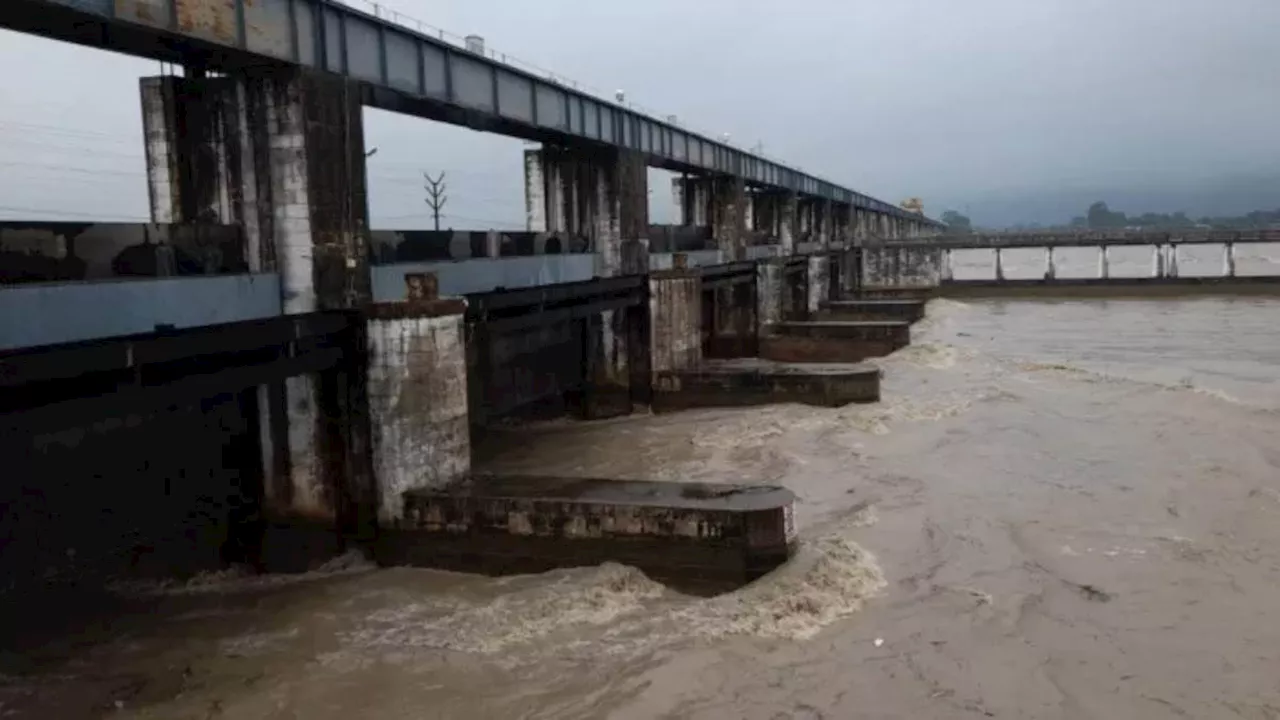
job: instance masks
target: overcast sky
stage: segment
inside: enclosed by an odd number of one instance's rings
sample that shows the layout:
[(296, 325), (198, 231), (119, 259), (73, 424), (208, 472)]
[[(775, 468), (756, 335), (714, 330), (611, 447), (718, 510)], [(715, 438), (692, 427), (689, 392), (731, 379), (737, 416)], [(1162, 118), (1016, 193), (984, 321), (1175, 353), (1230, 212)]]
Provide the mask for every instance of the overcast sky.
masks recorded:
[[(980, 224), (1065, 220), (1091, 199), (1108, 199), (1132, 212), (1186, 209), (1195, 214), (1219, 211), (1225, 187), (1242, 207), (1280, 206), (1280, 197), (1249, 195), (1280, 176), (1280, 59), (1275, 49), (1280, 0), (791, 0), (649, 0), (623, 3), (593, 0), (386, 0), (383, 5), (460, 34), (483, 34), (488, 45), (603, 90), (625, 89), (630, 100), (708, 132), (726, 132), (743, 147), (763, 142), (766, 154), (889, 202), (920, 195), (929, 214), (968, 209)], [(147, 215), (136, 78), (158, 72), (157, 63), (0, 32), (0, 214), (10, 217), (133, 219)], [(520, 141), (367, 110), (366, 145), (380, 149), (369, 164), (374, 227), (426, 227), (420, 171), (449, 173), (451, 224), (460, 227), (519, 227), (523, 217)], [(669, 221), (669, 186), (654, 175), (654, 218)]]

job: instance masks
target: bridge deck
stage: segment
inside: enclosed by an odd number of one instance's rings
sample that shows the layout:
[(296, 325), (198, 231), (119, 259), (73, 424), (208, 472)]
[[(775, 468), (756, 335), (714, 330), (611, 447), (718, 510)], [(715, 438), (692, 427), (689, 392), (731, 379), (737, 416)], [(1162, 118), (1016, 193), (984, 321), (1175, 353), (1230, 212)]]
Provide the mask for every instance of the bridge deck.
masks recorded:
[(223, 70), (282, 63), (327, 70), (362, 82), (364, 104), (532, 140), (565, 143), (591, 142), (644, 152), (649, 164), (674, 170), (735, 175), (755, 186), (788, 190), (898, 217), (932, 223), (922, 216), (703, 136), (480, 53), (471, 52), (438, 38), (330, 0), (7, 0), (0, 4), (0, 27), (141, 56)]

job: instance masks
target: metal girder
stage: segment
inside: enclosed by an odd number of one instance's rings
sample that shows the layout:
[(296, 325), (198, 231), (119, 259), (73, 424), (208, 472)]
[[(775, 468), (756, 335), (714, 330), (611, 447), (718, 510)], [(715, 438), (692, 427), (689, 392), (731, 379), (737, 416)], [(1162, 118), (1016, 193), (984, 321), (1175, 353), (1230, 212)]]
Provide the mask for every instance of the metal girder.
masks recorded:
[(650, 164), (677, 170), (741, 177), (753, 186), (783, 189), (933, 225), (934, 221), (607, 100), (585, 93), (554, 76), (544, 77), (505, 61), (505, 56), (470, 52), (435, 35), (329, 0), (6, 0), (0, 4), (0, 26), (148, 57), (223, 70), (282, 62), (329, 71), (361, 81), (375, 91), (365, 95), (366, 101), (387, 109), (421, 112), (437, 119), (534, 139), (551, 138), (560, 143), (589, 142), (628, 148), (643, 153)]

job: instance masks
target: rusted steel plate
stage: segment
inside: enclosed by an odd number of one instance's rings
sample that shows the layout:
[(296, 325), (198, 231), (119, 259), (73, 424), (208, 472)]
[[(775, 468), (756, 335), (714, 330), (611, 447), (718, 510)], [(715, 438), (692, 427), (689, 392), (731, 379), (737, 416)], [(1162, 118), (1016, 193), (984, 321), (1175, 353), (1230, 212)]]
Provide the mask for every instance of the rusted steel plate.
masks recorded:
[(118, 18), (129, 21), (160, 28), (168, 28), (171, 24), (170, 8), (168, 0), (115, 0), (115, 13)]
[(175, 0), (178, 32), (228, 45), (238, 45), (240, 41), (236, 8), (236, 0)]
[[(249, 50), (284, 59), (295, 59), (289, 13), (288, 0), (243, 0), (246, 41)], [(308, 26), (307, 33), (312, 32)]]

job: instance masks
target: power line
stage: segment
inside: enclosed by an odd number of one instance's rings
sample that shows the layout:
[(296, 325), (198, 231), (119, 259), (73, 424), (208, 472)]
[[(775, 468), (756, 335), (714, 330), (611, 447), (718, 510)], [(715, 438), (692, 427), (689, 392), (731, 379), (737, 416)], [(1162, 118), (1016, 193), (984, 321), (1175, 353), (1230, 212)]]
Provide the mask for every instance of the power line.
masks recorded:
[(100, 213), (84, 213), (75, 211), (25, 207), (0, 205), (0, 211), (13, 212), (47, 213), (82, 218), (87, 218), (108, 221), (107, 218), (146, 222), (150, 222), (150, 218), (138, 216), (115, 215)]
[(98, 175), (113, 175), (146, 178), (146, 172), (135, 171), (82, 168), (64, 165), (18, 161), (7, 161), (0, 161), (0, 165), (42, 168), (53, 169), (62, 171)]

